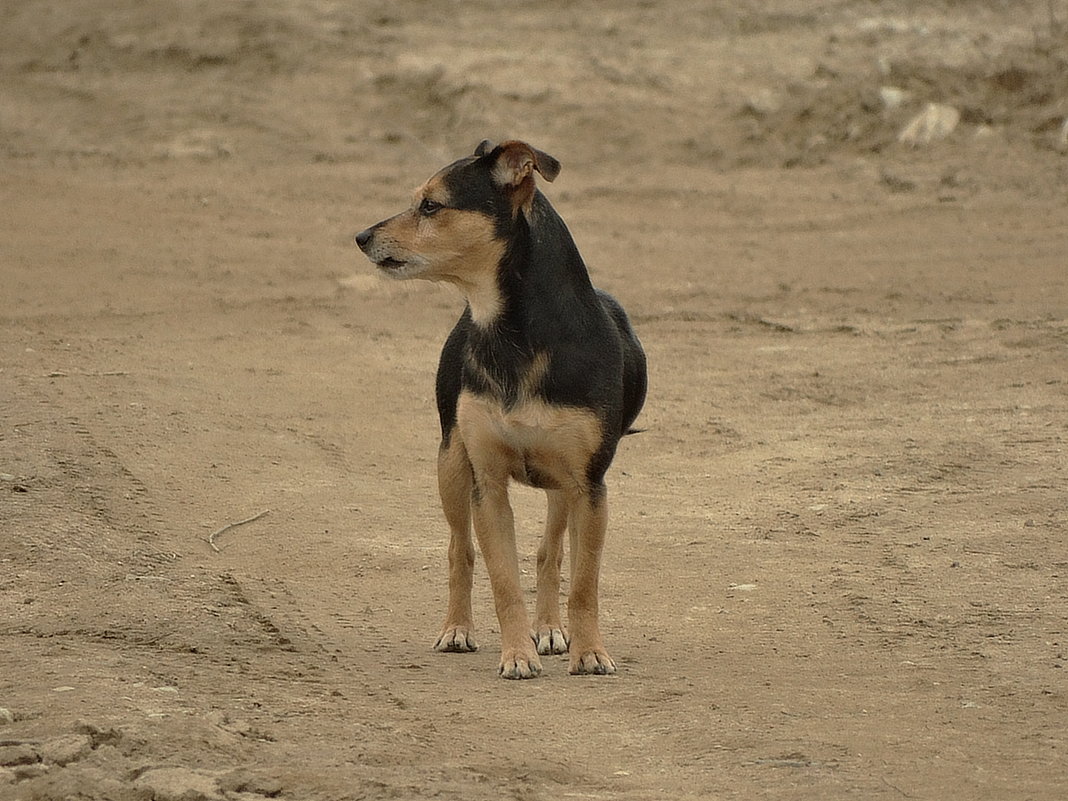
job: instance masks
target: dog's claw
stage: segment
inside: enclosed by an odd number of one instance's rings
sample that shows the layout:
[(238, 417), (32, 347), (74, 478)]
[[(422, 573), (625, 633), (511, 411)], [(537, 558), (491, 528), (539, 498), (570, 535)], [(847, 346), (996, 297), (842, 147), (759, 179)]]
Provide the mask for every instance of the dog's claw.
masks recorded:
[(444, 629), (434, 645), (434, 651), (455, 653), (462, 652), (473, 652), (478, 650), (478, 645), (470, 629), (464, 626), (451, 626)]
[(572, 654), (568, 672), (573, 675), (610, 675), (616, 673), (616, 664), (604, 650), (595, 650), (580, 654)]
[(527, 655), (521, 653), (503, 654), (498, 669), (499, 676), (508, 679), (528, 679), (537, 677), (543, 669), (536, 653)]
[(559, 654), (567, 653), (568, 649), (568, 642), (565, 634), (560, 628), (546, 626), (540, 628), (533, 637), (537, 648), (537, 652), (542, 655)]

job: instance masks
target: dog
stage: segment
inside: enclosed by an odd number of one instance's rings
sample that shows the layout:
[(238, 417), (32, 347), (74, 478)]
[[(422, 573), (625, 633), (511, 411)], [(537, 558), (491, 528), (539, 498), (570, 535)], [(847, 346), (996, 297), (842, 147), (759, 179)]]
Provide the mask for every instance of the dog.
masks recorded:
[[(356, 243), (382, 273), (393, 278), (441, 281), (457, 285), (467, 304), (443, 346), (436, 375), (436, 397), (441, 429), (437, 480), (444, 514), (450, 529), (447, 614), (434, 648), (446, 652), (476, 651), (470, 595), (475, 555), (471, 532), (472, 522), (491, 583), (501, 638), (500, 676), (511, 679), (535, 678), (542, 670), (540, 655), (569, 653), (570, 674), (613, 674), (617, 666), (606, 650), (598, 624), (598, 585), (607, 521), (606, 474), (621, 438), (629, 432), (646, 399), (646, 357), (623, 309), (609, 294), (594, 288), (569, 230), (536, 184), (535, 173), (552, 182), (561, 170), (558, 160), (520, 140), (494, 144), (484, 140), (471, 155), (442, 168), (415, 191), (409, 208), (356, 234)], [(547, 491), (546, 529), (538, 551), (535, 621), (531, 627), (521, 591), (513, 516), (508, 493), (511, 480)], [(567, 634), (558, 608), (564, 530), (570, 532), (570, 578)]]

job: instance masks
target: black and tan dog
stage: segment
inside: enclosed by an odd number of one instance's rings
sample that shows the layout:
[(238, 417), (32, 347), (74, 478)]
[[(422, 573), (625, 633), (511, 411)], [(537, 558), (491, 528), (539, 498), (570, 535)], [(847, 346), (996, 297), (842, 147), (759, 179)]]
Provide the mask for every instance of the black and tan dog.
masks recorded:
[[(607, 519), (605, 476), (621, 437), (629, 432), (647, 393), (645, 356), (621, 306), (607, 294), (594, 288), (568, 228), (535, 184), (535, 171), (551, 182), (561, 167), (553, 158), (518, 140), (495, 145), (486, 141), (472, 155), (443, 168), (415, 192), (410, 208), (355, 235), (357, 244), (384, 273), (395, 278), (419, 278), (454, 283), (468, 304), (443, 347), (435, 388), (442, 433), (438, 462), (439, 491), (451, 534), (449, 550), (449, 601), (445, 622), (434, 648), (440, 651), (476, 651), (472, 630), (471, 590), (474, 555), (471, 533), (472, 520), (491, 582), (503, 642), (499, 673), (506, 678), (529, 678), (541, 673), (539, 654), (570, 653), (570, 673), (609, 674), (617, 670), (603, 643), (598, 624), (598, 583)], [(546, 534), (538, 551), (536, 617), (531, 628), (520, 585), (513, 515), (507, 492), (510, 479), (548, 491)], [(571, 578), (568, 606), (569, 636), (564, 634), (558, 605), (564, 529), (569, 529)]]

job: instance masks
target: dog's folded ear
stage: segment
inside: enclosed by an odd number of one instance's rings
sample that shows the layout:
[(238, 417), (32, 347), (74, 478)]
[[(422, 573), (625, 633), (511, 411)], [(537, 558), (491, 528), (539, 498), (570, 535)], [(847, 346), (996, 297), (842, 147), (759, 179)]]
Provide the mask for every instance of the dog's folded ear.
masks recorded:
[(555, 158), (523, 142), (516, 140), (509, 140), (489, 149), (491, 144), (488, 140), (481, 143), (475, 155), (488, 154), (494, 161), (494, 180), (500, 185), (513, 188), (520, 188), (535, 171), (542, 175), (547, 181), (553, 181), (560, 172), (561, 165)]

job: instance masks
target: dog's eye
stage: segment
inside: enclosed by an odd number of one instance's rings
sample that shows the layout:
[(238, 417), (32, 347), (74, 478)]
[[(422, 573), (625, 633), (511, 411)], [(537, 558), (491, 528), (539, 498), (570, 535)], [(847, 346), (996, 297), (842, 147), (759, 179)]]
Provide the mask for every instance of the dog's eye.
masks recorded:
[(443, 208), (443, 204), (437, 202), (428, 198), (424, 198), (419, 205), (419, 211), (422, 216), (431, 216)]

